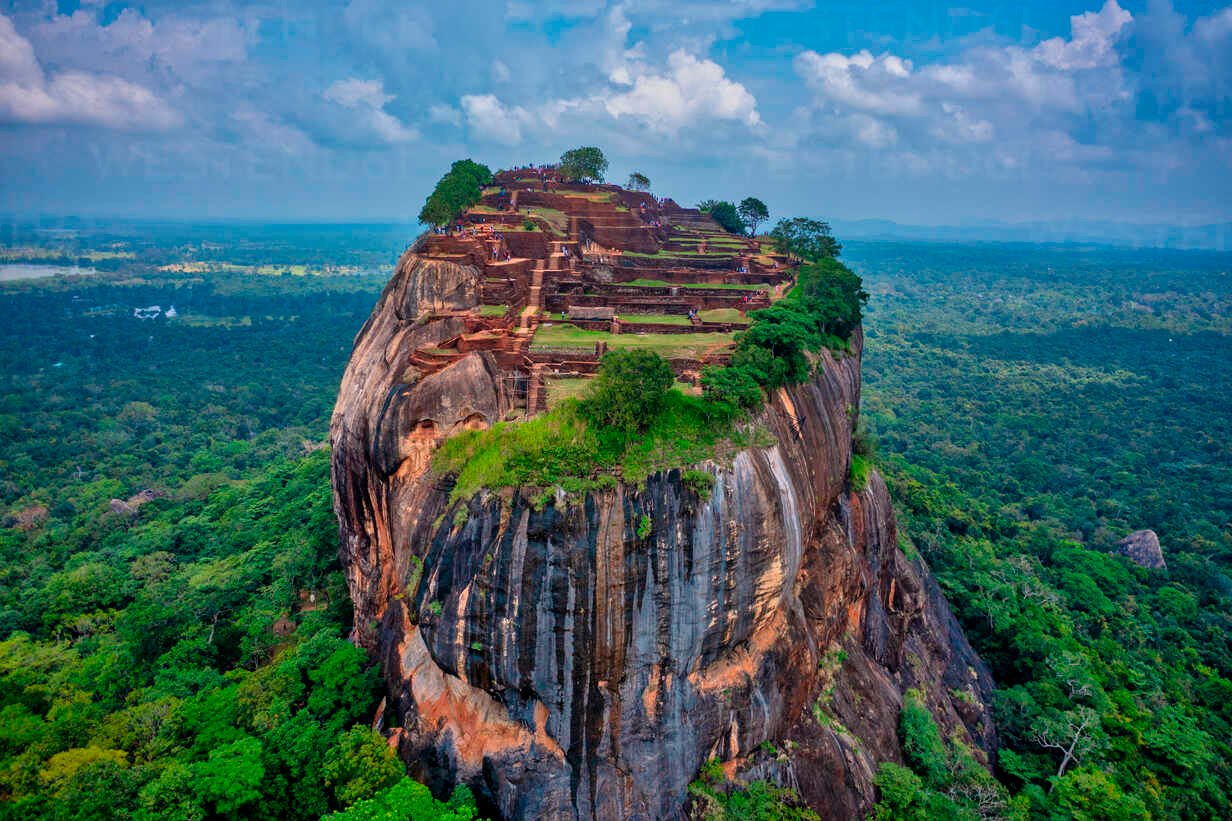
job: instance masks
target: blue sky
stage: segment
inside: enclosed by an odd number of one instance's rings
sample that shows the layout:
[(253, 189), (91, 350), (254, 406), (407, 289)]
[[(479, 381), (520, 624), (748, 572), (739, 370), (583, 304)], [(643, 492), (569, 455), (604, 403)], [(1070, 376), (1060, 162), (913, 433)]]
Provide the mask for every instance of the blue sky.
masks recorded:
[(166, 2), (0, 2), (0, 210), (11, 214), (341, 220), (410, 219), (448, 162), (466, 155), (495, 166), (550, 160), (579, 143), (603, 146), (617, 180), (638, 169), (653, 179), (655, 191), (687, 201), (759, 195), (774, 213), (943, 225), (975, 220), (1104, 219), (1183, 224), (1232, 220), (1232, 4), (1146, 0), (990, 3), (637, 0), (513, 0), (482, 2)]

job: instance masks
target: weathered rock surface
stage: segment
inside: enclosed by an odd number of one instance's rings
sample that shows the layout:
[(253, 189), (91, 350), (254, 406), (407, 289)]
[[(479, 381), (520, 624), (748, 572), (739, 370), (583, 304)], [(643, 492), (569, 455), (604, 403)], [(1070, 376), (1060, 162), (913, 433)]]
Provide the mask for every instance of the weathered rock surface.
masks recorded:
[[(716, 480), (707, 499), (686, 488), (677, 471), (651, 477), (642, 488), (623, 487), (535, 510), (519, 491), (477, 496), (462, 515), (448, 504), (449, 482), (431, 471), (429, 455), (440, 435), (497, 421), (512, 408), (492, 361), (476, 353), (422, 380), (406, 363), (409, 351), (457, 333), (450, 320), (423, 321), (428, 310), (474, 304), (475, 269), (406, 255), (357, 341), (333, 418), (333, 482), (359, 642), (379, 653), (401, 728), (398, 746), (414, 772), (442, 791), (465, 780), (494, 811), (511, 818), (678, 818), (689, 783), (704, 760), (717, 755), (738, 771), (792, 785), (825, 817), (858, 817), (871, 806), (877, 763), (901, 758), (895, 731), (904, 690), (919, 686), (946, 733), (957, 731), (979, 750), (992, 751), (995, 740), (987, 706), (992, 681), (956, 624), (927, 568), (901, 551), (887, 490), (877, 475), (857, 493), (848, 484), (852, 429), (860, 391), (859, 336), (849, 357), (822, 356), (812, 381), (777, 393), (759, 418), (779, 444), (740, 452), (729, 464), (703, 463)], [(756, 751), (766, 740), (785, 749), (770, 760)]]
[(1140, 530), (1131, 533), (1117, 543), (1117, 552), (1140, 566), (1153, 569), (1161, 569), (1166, 568), (1166, 562), (1163, 556), (1161, 545), (1157, 535), (1153, 530)]

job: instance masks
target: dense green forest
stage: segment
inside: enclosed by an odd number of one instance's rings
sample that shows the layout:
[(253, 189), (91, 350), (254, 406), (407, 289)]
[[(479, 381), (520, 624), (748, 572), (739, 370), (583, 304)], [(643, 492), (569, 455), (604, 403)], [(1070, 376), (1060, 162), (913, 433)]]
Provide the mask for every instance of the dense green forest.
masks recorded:
[[(1232, 812), (1232, 579), (1232, 335), (1232, 259), (1227, 255), (1064, 247), (849, 244), (847, 256), (869, 289), (863, 420), (880, 444), (879, 465), (891, 481), (902, 525), (937, 574), (966, 632), (996, 676), (1001, 796), (982, 795), (956, 764), (937, 772), (884, 772), (886, 819), (976, 813), (982, 800), (1001, 813), (1037, 818), (1227, 818)], [(1117, 540), (1139, 527), (1157, 531), (1168, 569), (1149, 571), (1110, 553)], [(904, 720), (904, 739), (927, 737)]]
[[(0, 517), (0, 818), (380, 818), (402, 811), (464, 819), (475, 813), (468, 794), (439, 803), (411, 780), (371, 725), (380, 697), (377, 671), (348, 641), (350, 609), (338, 564), (325, 449), (329, 412), (354, 337), (386, 276), (267, 275), (244, 271), (177, 272), (160, 266), (205, 259), (230, 265), (390, 265), (407, 237), (377, 226), (358, 232), (351, 248), (333, 231), (313, 251), (310, 232), (244, 229), (224, 242), (203, 229), (135, 241), (123, 230), (53, 246), (75, 260), (104, 245), (128, 251), (97, 277), (6, 284), (0, 291)], [(989, 783), (908, 699), (900, 725), (908, 767), (882, 770), (879, 818), (1228, 818), (1232, 781), (1232, 579), (1232, 375), (1232, 262), (1227, 255), (1058, 247), (848, 243), (844, 255), (869, 290), (863, 422), (879, 447), (873, 461), (890, 479), (909, 544), (931, 564), (972, 642), (994, 670), (1001, 741), (998, 781)], [(1109, 553), (1119, 538), (1138, 527), (1158, 531), (1169, 567), (1148, 571)], [(758, 813), (755, 797), (710, 796), (744, 818)], [(137, 319), (134, 307), (176, 305), (177, 318)]]
[[(372, 661), (348, 642), (350, 604), (337, 561), (326, 436), (330, 411), (353, 335), (370, 310), (384, 277), (188, 276), (133, 262), (119, 275), (10, 284), (1, 297), (0, 502), (6, 519), (0, 534), (0, 817), (196, 819), (210, 817), (295, 818), (379, 818), (384, 810), (414, 808), (461, 819), (471, 817), (474, 803), (463, 793), (447, 808), (410, 780), (382, 737), (369, 728), (381, 693)], [(133, 307), (176, 305), (177, 318), (137, 319)]]

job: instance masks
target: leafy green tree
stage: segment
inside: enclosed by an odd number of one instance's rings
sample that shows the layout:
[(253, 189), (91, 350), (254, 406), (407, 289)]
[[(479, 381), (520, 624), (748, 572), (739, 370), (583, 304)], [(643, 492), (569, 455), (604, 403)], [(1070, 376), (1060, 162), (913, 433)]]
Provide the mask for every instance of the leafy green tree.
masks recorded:
[(672, 372), (667, 362), (655, 352), (635, 349), (624, 349), (607, 352), (601, 361), (598, 373), (589, 387), (589, 393), (583, 404), (583, 412), (593, 421), (630, 433), (644, 431), (657, 415), (673, 382)]
[(608, 161), (599, 147), (586, 146), (568, 150), (562, 154), (559, 164), (559, 173), (567, 179), (585, 183), (592, 182), (602, 182), (608, 168)]
[(913, 770), (886, 761), (879, 767), (874, 783), (878, 793), (878, 801), (874, 809), (873, 817), (878, 821), (933, 821), (940, 818), (953, 818), (956, 814), (957, 807), (949, 800), (926, 788), (923, 780)]
[(698, 209), (707, 214), (719, 224), (725, 230), (733, 234), (744, 234), (744, 222), (738, 213), (735, 205), (729, 201), (706, 200), (698, 204)]
[(636, 171), (631, 173), (626, 184), (626, 188), (636, 191), (649, 191), (651, 184), (650, 179), (645, 175)]
[(434, 799), (428, 788), (408, 777), (383, 790), (373, 797), (359, 802), (344, 811), (326, 815), (322, 821), (473, 821), (478, 815), (473, 795), (466, 786), (457, 787), (447, 802), (440, 802)]
[(817, 262), (824, 259), (838, 257), (843, 246), (833, 237), (829, 224), (823, 221), (807, 218), (797, 217), (778, 221), (770, 235), (779, 251), (802, 259)]
[(907, 690), (899, 717), (899, 732), (904, 758), (911, 768), (923, 778), (925, 783), (932, 789), (939, 789), (947, 785), (950, 775), (949, 756), (938, 726), (918, 690)]
[(1076, 821), (1146, 821), (1151, 815), (1142, 801), (1135, 797), (1125, 795), (1115, 782), (1104, 773), (1094, 768), (1085, 767), (1076, 770), (1067, 776), (1058, 780), (1052, 802), (1056, 809), (1053, 817), (1072, 819)]
[(418, 217), (421, 223), (440, 226), (452, 223), (466, 210), (478, 202), (482, 195), (482, 187), (491, 181), (492, 175), (488, 167), (467, 159), (454, 162), (448, 172), (440, 179), (427, 199)]
[(737, 368), (711, 366), (703, 370), (702, 381), (703, 394), (708, 400), (728, 407), (733, 411), (738, 408), (752, 409), (761, 405), (764, 399), (764, 395), (757, 381), (749, 371)]
[(702, 767), (698, 778), (689, 785), (689, 794), (693, 801), (692, 817), (712, 821), (817, 821), (818, 817), (814, 811), (802, 805), (797, 794), (792, 790), (778, 787), (764, 780), (756, 780), (746, 785), (739, 785), (728, 782), (717, 759), (710, 759)]
[(739, 203), (737, 210), (738, 215), (751, 236), (755, 236), (759, 225), (770, 217), (768, 208), (764, 202), (754, 197), (747, 197)]
[(326, 783), (331, 787), (340, 806), (347, 807), (361, 800), (372, 798), (380, 791), (396, 784), (406, 775), (401, 761), (381, 735), (364, 726), (356, 726), (342, 735), (326, 757), (323, 772)]
[(207, 815), (207, 809), (202, 803), (196, 787), (196, 778), (191, 767), (174, 759), (159, 773), (158, 777), (144, 785), (140, 791), (134, 816), (137, 821), (158, 821), (169, 818), (183, 819), (187, 821), (203, 821)]
[(868, 299), (861, 277), (835, 259), (827, 258), (814, 263), (808, 263), (801, 266), (798, 274), (798, 287), (792, 294), (792, 298), (798, 300), (800, 307), (815, 319), (820, 333), (846, 340), (862, 322), (863, 308)]
[(244, 809), (260, 800), (262, 794), (261, 789), (265, 774), (265, 768), (262, 761), (262, 746), (259, 740), (251, 736), (244, 737), (211, 751), (206, 761), (197, 764), (193, 767), (196, 778), (196, 788), (202, 800), (212, 806), (216, 814), (224, 816), (236, 816)]

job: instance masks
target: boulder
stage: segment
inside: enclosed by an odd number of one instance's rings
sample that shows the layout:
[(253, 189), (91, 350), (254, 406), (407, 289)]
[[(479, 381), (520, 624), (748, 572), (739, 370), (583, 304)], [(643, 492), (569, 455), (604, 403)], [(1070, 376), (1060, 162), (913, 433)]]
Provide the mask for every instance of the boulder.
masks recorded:
[(1133, 532), (1118, 542), (1116, 553), (1125, 556), (1140, 566), (1153, 569), (1166, 569), (1166, 564), (1157, 534), (1152, 530), (1147, 529)]

